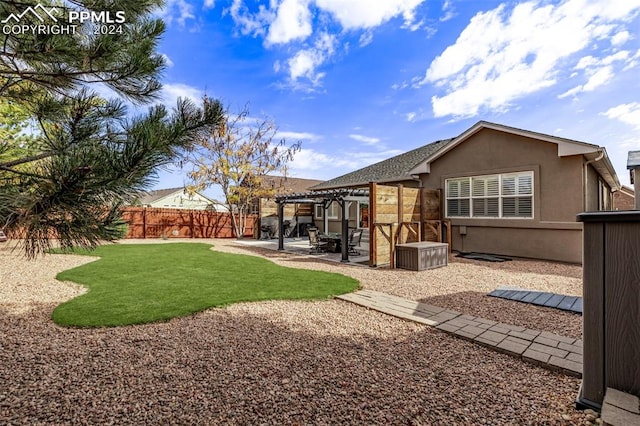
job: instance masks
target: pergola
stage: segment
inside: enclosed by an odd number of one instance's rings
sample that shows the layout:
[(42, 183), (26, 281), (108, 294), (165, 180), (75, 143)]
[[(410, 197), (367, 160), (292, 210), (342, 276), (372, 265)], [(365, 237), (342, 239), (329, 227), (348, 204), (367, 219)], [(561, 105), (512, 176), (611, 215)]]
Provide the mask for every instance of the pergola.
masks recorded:
[(325, 210), (329, 203), (335, 201), (340, 205), (342, 213), (341, 230), (341, 246), (342, 262), (349, 262), (348, 243), (348, 229), (347, 206), (348, 198), (357, 197), (368, 197), (370, 192), (366, 189), (337, 189), (333, 190), (313, 191), (303, 193), (283, 194), (276, 195), (276, 202), (278, 205), (278, 250), (284, 250), (283, 222), (284, 208), (284, 204), (300, 204), (305, 203), (322, 204)]

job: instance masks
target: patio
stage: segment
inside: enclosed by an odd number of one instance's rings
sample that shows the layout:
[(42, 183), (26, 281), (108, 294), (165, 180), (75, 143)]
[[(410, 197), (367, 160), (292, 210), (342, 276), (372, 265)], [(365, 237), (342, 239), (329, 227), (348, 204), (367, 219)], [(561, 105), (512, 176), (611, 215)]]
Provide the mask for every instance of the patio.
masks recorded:
[[(347, 262), (343, 262), (341, 252), (329, 252), (313, 253), (308, 237), (283, 238), (283, 252), (299, 255), (303, 255), (333, 262), (338, 262), (360, 266), (368, 266), (369, 262), (369, 247), (368, 230), (365, 230), (360, 245), (354, 248), (361, 254), (357, 255), (351, 253)], [(270, 250), (278, 251), (278, 238), (271, 239), (249, 240), (247, 239), (235, 241), (243, 245), (262, 248)]]

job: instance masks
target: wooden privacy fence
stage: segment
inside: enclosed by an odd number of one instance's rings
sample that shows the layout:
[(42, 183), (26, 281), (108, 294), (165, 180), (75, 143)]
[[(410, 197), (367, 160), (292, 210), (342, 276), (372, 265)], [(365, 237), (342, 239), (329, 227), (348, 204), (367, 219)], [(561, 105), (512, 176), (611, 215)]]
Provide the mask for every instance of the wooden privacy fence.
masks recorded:
[(440, 190), (431, 190), (423, 188), (411, 188), (400, 185), (394, 186), (388, 186), (371, 183), (369, 190), (370, 206), (370, 266), (376, 266), (388, 264), (393, 268), (395, 264), (395, 246), (399, 244), (423, 241), (442, 242), (443, 227), (446, 227), (447, 237), (447, 242), (451, 242), (449, 222), (441, 219), (440, 198)]
[[(196, 210), (139, 207), (128, 207), (122, 210), (123, 218), (128, 224), (128, 229), (125, 238), (236, 238), (232, 225), (230, 213)], [(257, 220), (257, 215), (249, 215), (247, 219), (247, 226), (244, 237), (253, 237)]]

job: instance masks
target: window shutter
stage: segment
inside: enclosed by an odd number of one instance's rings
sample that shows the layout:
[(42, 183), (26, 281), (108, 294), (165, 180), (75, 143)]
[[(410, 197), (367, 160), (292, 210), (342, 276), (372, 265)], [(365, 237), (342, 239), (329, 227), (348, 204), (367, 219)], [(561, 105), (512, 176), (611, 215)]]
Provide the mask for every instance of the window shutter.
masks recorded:
[(507, 196), (516, 195), (516, 180), (515, 176), (510, 176), (506, 177), (503, 177), (502, 182), (502, 195)]
[(470, 179), (466, 178), (461, 180), (460, 181), (460, 197), (469, 197), (470, 195)]
[(447, 199), (447, 215), (454, 217), (469, 217), (470, 212), (469, 203), (469, 199)]
[(499, 198), (479, 198), (473, 200), (473, 217), (499, 217)]
[(487, 178), (486, 183), (486, 195), (491, 197), (495, 197), (499, 196), (499, 177), (497, 176), (492, 176)]
[(510, 198), (503, 198), (503, 217), (532, 217), (532, 197), (512, 197)]
[(528, 174), (524, 175), (519, 175), (518, 178), (518, 189), (517, 193), (520, 195), (532, 195), (532, 175)]
[(460, 193), (459, 186), (460, 188), (460, 181), (458, 180), (448, 180), (447, 183), (447, 197), (456, 198), (458, 198)]
[(520, 172), (516, 173), (476, 176), (467, 178), (446, 179), (446, 214), (451, 217), (508, 218), (533, 218), (533, 172)]
[(473, 191), (473, 196), (476, 197), (481, 197), (486, 195), (485, 186), (485, 180), (482, 178), (474, 178), (472, 179)]

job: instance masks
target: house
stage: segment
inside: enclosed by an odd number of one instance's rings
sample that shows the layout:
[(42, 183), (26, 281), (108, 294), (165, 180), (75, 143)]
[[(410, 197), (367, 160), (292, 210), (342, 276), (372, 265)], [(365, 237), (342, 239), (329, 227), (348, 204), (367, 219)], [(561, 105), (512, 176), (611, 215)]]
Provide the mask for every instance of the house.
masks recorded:
[[(640, 176), (636, 176), (637, 174), (640, 175), (640, 151), (629, 151), (628, 153), (627, 168), (630, 174), (630, 181), (634, 186), (633, 192), (640, 192)], [(636, 200), (634, 196), (633, 209), (640, 210), (640, 200)]]
[(613, 204), (614, 210), (633, 210), (635, 207), (635, 196), (634, 189), (626, 186), (622, 185), (620, 190), (613, 193)]
[(312, 191), (342, 188), (367, 188), (370, 182), (421, 188), (440, 191), (440, 217), (450, 224), (452, 250), (481, 252), (502, 255), (580, 263), (582, 259), (582, 224), (576, 221), (576, 215), (583, 211), (613, 210), (613, 193), (622, 188), (604, 147), (596, 145), (484, 121), (480, 121), (456, 137), (435, 142), (311, 187)]
[(201, 210), (218, 210), (218, 203), (197, 192), (190, 193), (183, 187), (178, 188), (172, 188), (148, 191), (144, 196), (140, 198), (136, 204), (146, 207), (186, 209)]
[[(313, 203), (295, 203), (285, 205), (283, 218), (286, 229), (284, 233), (288, 236), (301, 236), (306, 235), (306, 228), (313, 223), (314, 207)], [(319, 180), (267, 175), (262, 177), (262, 184), (265, 188), (272, 189), (274, 194), (291, 194), (307, 192), (309, 188), (323, 182)], [(258, 236), (266, 237), (266, 233), (272, 236), (277, 234), (278, 209), (277, 204), (273, 198), (262, 197), (256, 200), (251, 209), (251, 213), (258, 214), (260, 218), (259, 225), (268, 231), (262, 233), (258, 232), (254, 233)]]

